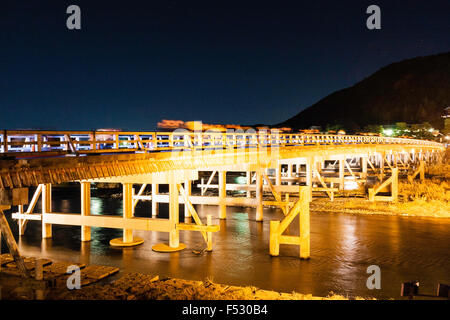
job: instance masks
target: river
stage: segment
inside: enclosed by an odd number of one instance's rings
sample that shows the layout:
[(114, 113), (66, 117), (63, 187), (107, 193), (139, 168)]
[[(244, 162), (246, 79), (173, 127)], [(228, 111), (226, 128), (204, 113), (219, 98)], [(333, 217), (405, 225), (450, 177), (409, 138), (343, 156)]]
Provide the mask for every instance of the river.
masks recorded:
[[(351, 297), (399, 298), (401, 282), (419, 279), (421, 293), (435, 294), (438, 282), (450, 284), (450, 219), (371, 215), (356, 215), (340, 213), (311, 213), (311, 260), (298, 259), (298, 246), (281, 245), (280, 257), (270, 257), (269, 252), (269, 220), (281, 218), (282, 214), (278, 209), (264, 208), (264, 222), (255, 222), (255, 208), (227, 207), (227, 220), (218, 220), (218, 207), (201, 205), (196, 208), (204, 222), (206, 214), (213, 214), (213, 224), (220, 224), (221, 230), (213, 235), (213, 253), (196, 254), (192, 251), (202, 249), (206, 246), (199, 232), (180, 231), (180, 241), (187, 244), (187, 249), (172, 254), (153, 252), (150, 247), (154, 244), (168, 241), (168, 233), (135, 231), (135, 235), (145, 239), (144, 244), (133, 248), (114, 248), (109, 245), (109, 240), (122, 235), (121, 230), (97, 228), (92, 228), (92, 242), (80, 243), (80, 227), (53, 225), (53, 238), (42, 240), (40, 222), (29, 221), (24, 237), (17, 237), (17, 224), (9, 220), (23, 255), (49, 258), (55, 260), (101, 264), (121, 267), (121, 272), (137, 272), (196, 280), (211, 279), (218, 283), (233, 285), (252, 285), (260, 288), (288, 292), (310, 293), (319, 296), (325, 296), (332, 292)], [(54, 189), (52, 205), (55, 212), (80, 212), (79, 189)], [(91, 214), (122, 214), (122, 200), (114, 198), (100, 198), (92, 196)], [(368, 289), (366, 283), (368, 276), (367, 267), (371, 265), (378, 265), (381, 271), (381, 289)], [(140, 202), (136, 209), (136, 216), (150, 216), (150, 202)], [(160, 217), (167, 217), (168, 205), (160, 204)], [(298, 227), (294, 224), (290, 228), (294, 235)], [(182, 206), (180, 206), (180, 220), (184, 220)], [(3, 242), (2, 252), (7, 251)], [(40, 203), (35, 210), (40, 210)]]

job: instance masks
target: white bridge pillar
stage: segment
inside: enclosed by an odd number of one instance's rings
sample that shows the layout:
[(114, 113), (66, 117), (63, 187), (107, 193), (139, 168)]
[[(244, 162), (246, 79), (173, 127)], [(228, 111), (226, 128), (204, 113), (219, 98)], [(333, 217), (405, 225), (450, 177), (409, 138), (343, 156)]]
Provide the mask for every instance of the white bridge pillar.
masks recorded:
[(169, 220), (171, 225), (171, 229), (169, 233), (169, 247), (174, 248), (179, 247), (179, 231), (176, 226), (179, 222), (179, 193), (176, 184), (172, 182), (169, 185), (169, 196), (170, 200), (169, 205)]
[[(252, 183), (251, 175), (251, 171), (246, 171), (246, 184), (248, 188)], [(250, 198), (251, 196), (251, 192), (252, 191), (248, 190), (246, 192), (247, 197)]]
[(226, 171), (218, 171), (219, 179), (219, 202), (220, 200), (219, 209), (219, 218), (222, 219), (226, 219)]
[(282, 185), (281, 184), (281, 166), (278, 162), (275, 170), (276, 179), (275, 184), (278, 186)]
[[(184, 183), (184, 189), (187, 196), (190, 197), (191, 195), (192, 189), (192, 185), (190, 180), (186, 180)], [(188, 204), (186, 202), (184, 205), (184, 213), (185, 217), (189, 217), (191, 216), (190, 212), (188, 208)]]
[[(81, 215), (84, 216), (88, 216), (91, 214), (90, 209), (91, 198), (90, 183), (88, 182), (81, 182)], [(81, 229), (81, 241), (91, 241), (91, 228), (82, 224)]]
[(50, 224), (45, 223), (45, 215), (52, 212), (52, 185), (50, 184), (45, 184), (43, 185), (42, 194), (42, 238), (51, 238), (52, 236), (52, 225)]
[(256, 214), (256, 221), (262, 221), (263, 219), (263, 175), (261, 171), (263, 169), (259, 169), (256, 173), (256, 197), (257, 201)]
[[(122, 183), (123, 195), (123, 218), (124, 220), (133, 218), (133, 183)], [(141, 238), (133, 236), (133, 229), (123, 229), (123, 234), (122, 238), (117, 238), (110, 240), (110, 246), (119, 246), (124, 247), (131, 246), (135, 246), (143, 243), (145, 241)]]
[(344, 190), (345, 178), (345, 164), (346, 158), (345, 156), (340, 159), (339, 160), (339, 190)]
[(159, 185), (155, 183), (152, 183), (151, 192), (152, 192), (151, 205), (152, 211), (151, 213), (153, 218), (157, 217), (159, 208), (158, 203), (155, 197), (155, 196), (159, 194)]
[(360, 158), (361, 164), (361, 177), (365, 179), (366, 177), (367, 179), (367, 170), (368, 160), (367, 156), (363, 156)]

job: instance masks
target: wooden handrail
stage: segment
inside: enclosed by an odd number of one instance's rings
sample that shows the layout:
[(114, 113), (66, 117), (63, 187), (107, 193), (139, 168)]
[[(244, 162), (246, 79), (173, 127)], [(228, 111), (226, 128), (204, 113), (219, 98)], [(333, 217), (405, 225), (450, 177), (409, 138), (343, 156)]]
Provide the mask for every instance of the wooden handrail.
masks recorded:
[(443, 148), (443, 144), (432, 141), (413, 139), (387, 137), (348, 135), (324, 134), (278, 133), (263, 131), (257, 133), (239, 132), (193, 132), (189, 131), (177, 132), (159, 132), (87, 131), (12, 130), (5, 130), (0, 133), (0, 153), (19, 152), (32, 152), (60, 150), (79, 153), (88, 152), (106, 152), (111, 151), (139, 149), (147, 151), (162, 151), (182, 149), (187, 150), (194, 150), (216, 148), (274, 147), (283, 147), (313, 145), (373, 144), (401, 144), (419, 146), (427, 146)]

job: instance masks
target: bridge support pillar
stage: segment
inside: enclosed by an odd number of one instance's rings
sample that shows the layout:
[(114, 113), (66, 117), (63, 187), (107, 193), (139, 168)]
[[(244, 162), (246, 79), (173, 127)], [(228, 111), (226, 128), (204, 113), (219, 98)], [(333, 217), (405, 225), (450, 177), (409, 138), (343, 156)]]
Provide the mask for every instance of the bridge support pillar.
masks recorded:
[(344, 156), (343, 158), (339, 159), (339, 190), (344, 190), (345, 176), (345, 165), (346, 157)]
[[(179, 225), (179, 198), (180, 194), (179, 187), (172, 172), (170, 173), (169, 182), (169, 221), (170, 225), (169, 236), (169, 244), (160, 243), (152, 246), (152, 250), (159, 252), (173, 252), (183, 250), (187, 246), (179, 241), (179, 228), (176, 226)], [(184, 193), (185, 199), (185, 203), (188, 199)]]
[(310, 259), (310, 207), (309, 203), (311, 200), (310, 193), (311, 195), (311, 190), (305, 189), (304, 188), (300, 190), (300, 199), (302, 199), (302, 204), (299, 215), (299, 224), (300, 244), (299, 253), (301, 259)]
[[(23, 226), (23, 221), (24, 220), (20, 219), (18, 221), (18, 228), (19, 234), (20, 236), (24, 235), (25, 229), (24, 224)], [(18, 205), (18, 212), (22, 214), (24, 213), (24, 209), (23, 205)], [(1, 238), (1, 233), (0, 235), (0, 240)]]
[(305, 165), (306, 171), (306, 186), (309, 186), (310, 188), (310, 198), (312, 201), (312, 192), (313, 170), (314, 161), (313, 158), (310, 157), (306, 159), (306, 167)]
[[(378, 186), (375, 188), (369, 188), (368, 193), (369, 191), (369, 200), (370, 202), (379, 201), (387, 201), (396, 202), (398, 199), (398, 168), (392, 168), (392, 174), (390, 178), (383, 182)], [(390, 186), (391, 194), (390, 196), (376, 196), (378, 192), (383, 192), (384, 189), (389, 186)]]
[(321, 175), (322, 175), (324, 160), (322, 159), (318, 160), (315, 160), (315, 163), (314, 164), (318, 174)]
[(219, 179), (219, 203), (220, 201), (219, 208), (219, 218), (222, 219), (226, 219), (226, 171), (218, 171)]
[(50, 184), (44, 184), (42, 188), (42, 238), (51, 238), (52, 236), (52, 225), (47, 223), (45, 223), (45, 217), (47, 213), (51, 213), (52, 209), (52, 195), (51, 197), (52, 189), (52, 185)]
[(155, 183), (152, 183), (152, 190), (151, 188), (152, 196), (151, 203), (152, 213), (151, 211), (152, 217), (156, 217), (158, 214), (158, 210), (159, 208), (158, 203), (154, 196), (158, 194), (159, 194), (159, 185)]
[[(184, 189), (187, 197), (191, 196), (192, 188), (191, 182), (190, 180), (186, 180), (184, 183)], [(189, 211), (188, 205), (186, 202), (184, 205), (184, 213), (185, 217), (191, 217), (191, 215)]]
[[(248, 188), (250, 186), (252, 182), (251, 175), (251, 171), (246, 171), (246, 184)], [(251, 192), (252, 191), (248, 190), (246, 192), (247, 197), (250, 198), (251, 196)]]
[[(271, 256), (279, 256), (279, 248), (280, 244), (299, 245), (299, 255), (301, 259), (309, 259), (310, 255), (310, 220), (309, 203), (311, 200), (310, 196), (311, 192), (311, 187), (307, 186), (300, 186), (299, 199), (289, 211), (282, 221), (270, 221), (270, 236), (269, 251)], [(284, 231), (286, 230), (297, 215), (299, 216), (299, 229), (300, 233), (299, 236), (283, 235)]]
[[(131, 201), (130, 201), (132, 197), (132, 184), (130, 183), (124, 183), (123, 186), (123, 218), (132, 218), (133, 214), (132, 213), (132, 208)], [(124, 229), (123, 232), (123, 242), (126, 243), (133, 241), (133, 230), (128, 229)]]
[[(135, 198), (136, 194), (134, 187), (132, 186), (131, 190), (131, 194), (132, 198), (133, 199)], [(135, 212), (135, 208), (134, 201), (135, 200), (132, 200), (132, 216), (134, 216)]]
[(419, 175), (421, 181), (424, 181), (425, 179), (425, 162), (421, 160), (420, 162), (419, 160), (419, 164), (416, 171), (410, 176), (407, 177), (408, 181), (412, 183), (416, 176)]
[(262, 169), (256, 171), (256, 197), (257, 201), (256, 214), (256, 221), (263, 221), (263, 175), (261, 171)]
[(281, 185), (281, 165), (278, 163), (276, 167), (275, 172), (276, 177), (275, 182), (276, 185), (279, 186)]
[(287, 173), (288, 183), (286, 184), (291, 185), (292, 185), (292, 182), (290, 180), (292, 177), (292, 171), (293, 171), (292, 169), (293, 165), (289, 163), (287, 165)]
[[(84, 216), (89, 216), (90, 214), (90, 206), (91, 198), (90, 183), (88, 182), (81, 182), (81, 215)], [(90, 241), (91, 239), (91, 228), (87, 226), (83, 225), (81, 227), (81, 241)]]
[[(123, 219), (129, 219), (133, 217), (133, 200), (132, 196), (133, 190), (133, 183), (123, 183)], [(115, 238), (110, 241), (110, 245), (124, 247), (135, 246), (143, 243), (145, 241), (141, 238), (137, 237), (133, 237), (133, 229), (123, 229), (123, 234), (122, 238)]]
[(360, 158), (361, 164), (360, 163), (361, 169), (361, 177), (365, 179), (366, 177), (367, 179), (367, 170), (368, 158), (365, 156), (363, 156)]
[(312, 186), (312, 160), (311, 158), (307, 158), (306, 165), (305, 164), (305, 169), (306, 185), (308, 186)]
[(169, 235), (169, 247), (174, 248), (179, 247), (179, 231), (176, 226), (179, 222), (179, 193), (177, 187), (175, 183), (171, 182), (169, 185), (169, 196), (170, 200), (169, 207), (169, 220), (171, 225), (171, 229)]
[(398, 169), (397, 167), (392, 169), (392, 178), (393, 176), (391, 187), (392, 200), (393, 202), (397, 202), (398, 200)]

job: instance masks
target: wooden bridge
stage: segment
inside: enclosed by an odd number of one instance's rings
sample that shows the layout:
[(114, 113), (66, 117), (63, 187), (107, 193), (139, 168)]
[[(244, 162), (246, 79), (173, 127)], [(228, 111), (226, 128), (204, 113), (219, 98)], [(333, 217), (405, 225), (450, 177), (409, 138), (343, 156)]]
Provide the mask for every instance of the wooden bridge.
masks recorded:
[[(111, 240), (110, 245), (125, 246), (136, 245), (144, 241), (133, 236), (133, 230), (149, 230), (169, 233), (169, 243), (155, 245), (153, 250), (170, 252), (183, 249), (185, 245), (179, 242), (179, 231), (184, 230), (201, 232), (208, 250), (212, 250), (212, 234), (220, 229), (212, 223), (212, 217), (208, 215), (206, 223), (200, 219), (195, 209), (194, 204), (218, 205), (218, 218), (226, 219), (226, 206), (255, 206), (256, 221), (263, 221), (263, 207), (269, 205), (279, 206), (285, 216), (283, 220), (271, 222), (270, 253), (277, 256), (280, 244), (299, 245), (301, 258), (309, 258), (309, 204), (313, 195), (324, 194), (332, 201), (335, 193), (346, 188), (347, 183), (365, 183), (369, 176), (376, 176), (380, 184), (369, 190), (369, 200), (397, 201), (397, 182), (399, 171), (423, 177), (424, 164), (439, 161), (445, 148), (442, 144), (430, 141), (371, 136), (286, 134), (271, 131), (249, 132), (128, 132), (106, 131), (3, 131), (0, 137), (0, 207), (18, 206), (13, 216), (19, 224), (19, 234), (23, 235), (28, 221), (41, 221), (43, 239), (52, 237), (52, 224), (80, 226), (82, 242), (91, 240), (90, 227), (123, 228), (123, 238)], [(105, 215), (91, 215), (90, 197), (91, 183), (119, 183), (123, 185), (123, 216)], [(51, 186), (65, 182), (79, 182), (81, 186), (81, 213), (53, 213), (51, 206)], [(151, 201), (151, 218), (134, 217), (134, 210), (138, 201)], [(284, 231), (298, 214), (300, 221), (300, 236), (283, 235)], [(227, 172), (241, 172), (245, 174), (245, 183), (227, 184)], [(169, 203), (169, 219), (158, 218), (158, 203)], [(179, 223), (179, 203), (184, 204), (186, 217), (191, 217), (192, 223)], [(228, 197), (227, 190), (244, 192), (247, 197)], [(169, 194), (161, 194), (158, 187), (162, 184), (169, 185)], [(192, 195), (192, 184), (196, 180), (201, 195)], [(28, 199), (28, 187), (37, 187), (31, 200)], [(205, 195), (207, 189), (218, 189), (217, 196)], [(41, 212), (35, 213), (34, 208), (41, 197)], [(199, 179), (202, 172), (209, 172), (208, 180)], [(265, 191), (273, 200), (262, 199)], [(382, 196), (376, 194), (387, 190), (390, 194)], [(218, 183), (212, 183), (217, 174)], [(151, 188), (151, 194), (145, 191)]]

